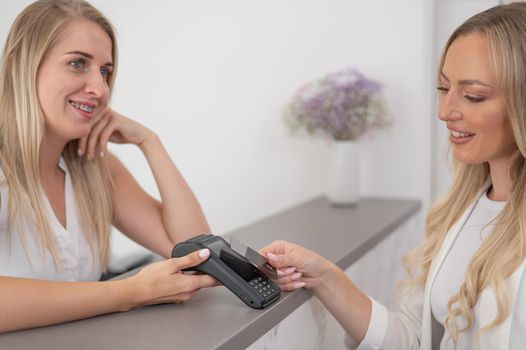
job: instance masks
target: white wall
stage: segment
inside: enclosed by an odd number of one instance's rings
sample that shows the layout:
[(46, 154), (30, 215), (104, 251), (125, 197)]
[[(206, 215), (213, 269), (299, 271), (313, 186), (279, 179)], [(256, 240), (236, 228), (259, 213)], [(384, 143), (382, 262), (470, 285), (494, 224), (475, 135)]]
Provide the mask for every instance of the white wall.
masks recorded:
[[(431, 71), (432, 29), (431, 0), (368, 1), (324, 0), (213, 1), (123, 0), (119, 1), (93, 0), (93, 4), (103, 11), (117, 28), (120, 51), (120, 64), (113, 104), (114, 108), (156, 130), (198, 197), (215, 232), (224, 232), (246, 224), (323, 193), (325, 186), (325, 169), (328, 147), (326, 141), (293, 138), (288, 135), (281, 118), (281, 110), (294, 91), (305, 82), (332, 71), (351, 66), (384, 83), (390, 113), (395, 124), (388, 130), (367, 136), (361, 143), (361, 191), (364, 196), (400, 197), (420, 198), (427, 205), (431, 186), (431, 120), (434, 116), (431, 106)], [(147, 190), (156, 194), (154, 182), (140, 153), (131, 146), (112, 147)], [(2, 42), (14, 17), (29, 1), (2, 0), (0, 4), (0, 37)], [(119, 239), (117, 244), (123, 252), (132, 249)]]

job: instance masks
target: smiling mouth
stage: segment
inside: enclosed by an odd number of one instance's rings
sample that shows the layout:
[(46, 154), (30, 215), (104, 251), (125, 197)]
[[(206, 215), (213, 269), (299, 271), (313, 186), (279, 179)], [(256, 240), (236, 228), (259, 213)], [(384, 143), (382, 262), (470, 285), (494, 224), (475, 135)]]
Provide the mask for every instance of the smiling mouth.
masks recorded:
[(452, 136), (461, 138), (462, 137), (470, 137), (476, 135), (474, 134), (458, 132), (453, 130), (451, 130), (451, 134)]
[(90, 106), (73, 101), (69, 100), (69, 103), (74, 107), (87, 113), (93, 113), (95, 109), (95, 107)]

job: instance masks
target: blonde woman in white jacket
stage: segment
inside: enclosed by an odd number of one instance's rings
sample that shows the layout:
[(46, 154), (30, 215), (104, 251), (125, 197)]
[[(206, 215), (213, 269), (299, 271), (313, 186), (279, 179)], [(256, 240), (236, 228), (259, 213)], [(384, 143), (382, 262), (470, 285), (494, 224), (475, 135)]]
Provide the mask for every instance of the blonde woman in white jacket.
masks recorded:
[(362, 293), (340, 269), (317, 254), (295, 244), (279, 240), (261, 250), (281, 272), (278, 282), (283, 289), (290, 290), (304, 287), (312, 290), (348, 333), (348, 346), (359, 349), (522, 349), (526, 341), (526, 280), (523, 275), (526, 250), (526, 3), (513, 3), (492, 8), (469, 19), (452, 34), (445, 47), (439, 66), (437, 87), (440, 98), (438, 115), (450, 132), (449, 139), (453, 156), (454, 178), (450, 190), (431, 209), (427, 217), (425, 238), (422, 244), (403, 259), (409, 276), (401, 296), (398, 310), (392, 311)]

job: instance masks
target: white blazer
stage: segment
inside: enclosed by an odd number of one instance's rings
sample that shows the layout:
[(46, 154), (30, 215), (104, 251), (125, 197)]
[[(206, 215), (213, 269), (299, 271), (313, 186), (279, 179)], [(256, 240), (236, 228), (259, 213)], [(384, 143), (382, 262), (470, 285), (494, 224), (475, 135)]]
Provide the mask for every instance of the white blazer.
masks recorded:
[[(415, 289), (400, 303), (398, 312), (388, 312), (384, 306), (373, 300), (371, 320), (365, 337), (356, 349), (395, 349), (406, 350), (413, 349), (428, 350), (437, 349), (440, 342), (441, 327), (434, 319), (431, 312), (430, 299), (430, 291), (439, 270), (448, 255), (455, 240), (478, 201), (474, 201), (457, 222), (449, 230), (437, 255), (430, 267), (428, 276), (424, 288)], [(490, 331), (482, 333), (478, 338), (478, 350), (497, 350), (504, 349), (517, 350), (526, 348), (526, 277), (524, 277), (526, 259), (506, 281), (511, 312), (503, 323)], [(497, 308), (493, 291), (485, 288), (481, 293), (473, 311), (476, 322), (483, 326), (489, 324), (494, 320)], [(489, 181), (481, 190), (477, 198), (487, 190), (490, 185)]]

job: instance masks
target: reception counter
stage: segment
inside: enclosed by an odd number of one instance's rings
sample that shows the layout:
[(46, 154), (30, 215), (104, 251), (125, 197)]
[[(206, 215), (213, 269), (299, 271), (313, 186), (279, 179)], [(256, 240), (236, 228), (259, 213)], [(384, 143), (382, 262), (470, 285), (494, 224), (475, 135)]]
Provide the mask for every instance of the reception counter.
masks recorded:
[[(145, 307), (122, 313), (111, 314), (54, 326), (44, 327), (0, 335), (0, 349), (79, 349), (219, 349), (268, 348), (297, 348), (279, 337), (279, 327), (289, 320), (289, 338), (295, 329), (300, 335), (308, 326), (299, 312), (315, 299), (309, 291), (303, 290), (283, 294), (278, 302), (263, 310), (255, 310), (248, 307), (223, 286), (200, 291), (192, 300), (183, 304), (170, 304)], [(381, 199), (365, 198), (353, 207), (335, 207), (330, 205), (325, 198), (319, 197), (237, 230), (229, 234), (257, 249), (277, 239), (283, 239), (298, 243), (321, 254), (345, 270), (351, 269), (369, 255), (371, 273), (367, 273), (370, 289), (382, 289), (379, 279), (382, 271), (392, 276), (386, 269), (400, 261), (393, 261), (395, 255), (374, 256), (369, 254), (392, 236), (402, 242), (408, 242), (400, 228), (416, 217), (420, 207), (419, 202), (414, 200)], [(322, 347), (324, 334), (320, 333), (315, 341)], [(313, 326), (318, 332), (326, 330), (318, 324)], [(360, 268), (357, 278), (366, 271)], [(294, 321), (293, 317), (300, 318), (300, 324)]]

